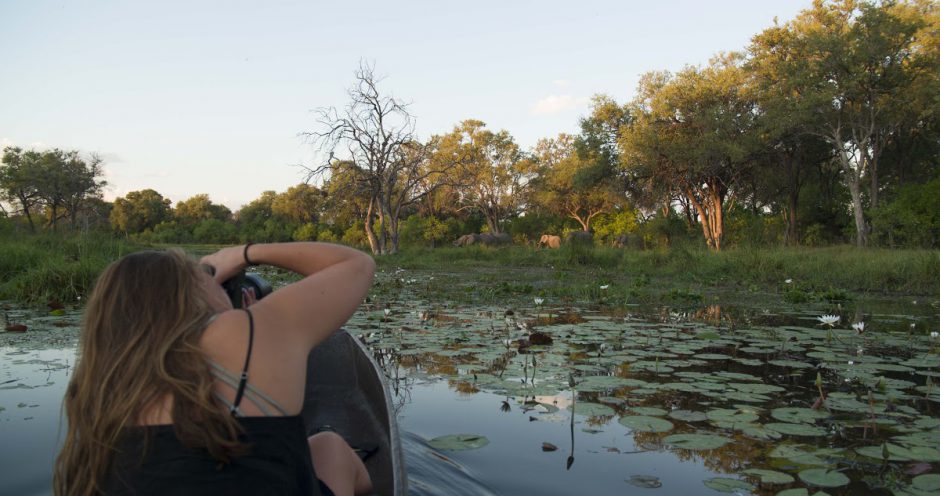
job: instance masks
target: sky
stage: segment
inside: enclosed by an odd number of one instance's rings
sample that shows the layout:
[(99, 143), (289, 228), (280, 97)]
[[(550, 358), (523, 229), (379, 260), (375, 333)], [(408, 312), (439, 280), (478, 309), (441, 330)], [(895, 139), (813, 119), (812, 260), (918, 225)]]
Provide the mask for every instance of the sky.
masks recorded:
[(301, 165), (316, 166), (325, 159), (298, 135), (318, 128), (312, 109), (344, 106), (360, 60), (374, 65), (382, 91), (409, 103), (420, 138), (446, 133), (464, 119), (480, 119), (492, 130), (507, 129), (524, 149), (533, 146), (539, 138), (578, 132), (578, 119), (588, 113), (591, 95), (605, 93), (622, 103), (631, 100), (640, 75), (652, 70), (680, 70), (686, 65), (704, 65), (715, 53), (744, 49), (752, 37), (778, 19), (783, 23), (811, 5), (811, 0), (505, 1), (265, 1), (220, 1), (0, 0), (0, 147), (75, 149), (105, 158), (106, 200), (151, 187), (175, 202), (203, 193), (235, 210), (267, 190), (283, 191), (305, 179)]

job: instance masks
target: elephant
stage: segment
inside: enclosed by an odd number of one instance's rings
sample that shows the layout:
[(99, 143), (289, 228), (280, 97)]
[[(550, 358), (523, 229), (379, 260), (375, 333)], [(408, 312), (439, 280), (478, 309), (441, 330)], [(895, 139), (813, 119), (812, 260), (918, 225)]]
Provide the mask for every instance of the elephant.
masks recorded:
[(498, 233), (494, 234), (490, 233), (484, 233), (479, 235), (479, 242), (485, 245), (490, 246), (500, 245), (507, 244), (511, 243), (511, 236), (507, 233)]
[(593, 234), (588, 231), (572, 231), (567, 234), (565, 238), (565, 243), (578, 244), (593, 244)]
[(481, 242), (481, 235), (477, 234), (468, 234), (460, 236), (457, 240), (454, 241), (453, 245), (459, 247), (470, 246), (477, 243)]
[(561, 240), (560, 236), (555, 235), (543, 234), (540, 239), (538, 243), (538, 247), (546, 247), (555, 249), (559, 248), (561, 244)]

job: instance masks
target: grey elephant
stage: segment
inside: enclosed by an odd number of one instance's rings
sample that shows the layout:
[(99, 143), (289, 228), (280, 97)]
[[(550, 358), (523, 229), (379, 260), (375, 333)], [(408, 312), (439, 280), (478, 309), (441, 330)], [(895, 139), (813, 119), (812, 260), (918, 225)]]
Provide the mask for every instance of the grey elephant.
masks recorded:
[(511, 236), (507, 233), (498, 233), (494, 234), (490, 233), (484, 233), (479, 235), (479, 242), (485, 245), (489, 246), (493, 246), (507, 244), (511, 243)]
[(593, 244), (593, 234), (588, 231), (572, 231), (567, 234), (565, 238), (566, 243), (583, 244)]
[(456, 239), (452, 245), (460, 247), (470, 246), (477, 243), (481, 242), (481, 235), (477, 234), (468, 234), (460, 236), (457, 240)]

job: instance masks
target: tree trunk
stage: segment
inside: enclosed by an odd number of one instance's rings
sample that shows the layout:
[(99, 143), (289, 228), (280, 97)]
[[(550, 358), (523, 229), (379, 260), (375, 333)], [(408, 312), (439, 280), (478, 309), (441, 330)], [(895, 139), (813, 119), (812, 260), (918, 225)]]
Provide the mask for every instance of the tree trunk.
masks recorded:
[(859, 178), (854, 176), (853, 171), (847, 171), (849, 189), (851, 194), (853, 211), (857, 234), (856, 241), (857, 246), (861, 248), (867, 246), (867, 233), (868, 229), (862, 206), (861, 191), (861, 186)]
[(370, 202), (366, 213), (364, 225), (367, 238), (369, 242), (371, 251), (374, 255), (379, 253), (379, 246), (373, 226), (373, 212), (375, 200), (373, 198)]
[(786, 218), (787, 220), (787, 228), (785, 232), (785, 244), (789, 246), (794, 246), (800, 243), (799, 237), (797, 217), (799, 190), (791, 188), (791, 189), (788, 193), (788, 205)]

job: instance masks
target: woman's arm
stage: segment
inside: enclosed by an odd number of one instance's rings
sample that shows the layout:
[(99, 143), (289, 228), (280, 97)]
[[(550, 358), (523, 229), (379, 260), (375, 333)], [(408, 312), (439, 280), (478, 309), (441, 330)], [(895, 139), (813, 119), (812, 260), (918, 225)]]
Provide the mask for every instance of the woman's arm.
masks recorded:
[(278, 290), (251, 306), (257, 328), (277, 334), (283, 334), (284, 338), (293, 341), (293, 345), (311, 348), (345, 323), (362, 301), (371, 285), (375, 266), (373, 259), (359, 250), (335, 244), (310, 242), (255, 244), (245, 250), (243, 246), (230, 247), (203, 258), (202, 262), (216, 267), (216, 281), (220, 283), (233, 276), (246, 267), (246, 256), (252, 263), (273, 265), (303, 275), (303, 279)]
[[(375, 267), (371, 257), (357, 250), (338, 245), (323, 243), (281, 243), (250, 245), (247, 255), (251, 262), (273, 265), (302, 274), (305, 278), (277, 290), (250, 306), (256, 332), (251, 354), (249, 382), (271, 396), (291, 414), (300, 413), (303, 403), (307, 358), (311, 349), (343, 325), (359, 306), (371, 285)], [(206, 330), (202, 343), (210, 358), (237, 375), (244, 363), (248, 346), (248, 320), (245, 312), (232, 310), (222, 313)], [(219, 284), (246, 267), (244, 245), (224, 249), (203, 258), (201, 262), (216, 266), (216, 280)], [(261, 415), (260, 411), (250, 402), (242, 401), (246, 415)], [(224, 394), (234, 397), (234, 391), (223, 388)]]

